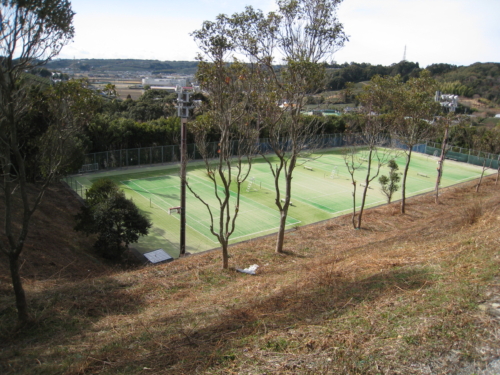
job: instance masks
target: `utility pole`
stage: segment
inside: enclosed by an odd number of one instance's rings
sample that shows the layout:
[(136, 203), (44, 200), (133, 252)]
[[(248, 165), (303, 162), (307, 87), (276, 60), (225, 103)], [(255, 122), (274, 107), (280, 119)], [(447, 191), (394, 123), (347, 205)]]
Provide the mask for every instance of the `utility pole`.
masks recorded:
[(193, 107), (190, 98), (190, 94), (188, 91), (184, 91), (182, 87), (178, 86), (176, 90), (178, 95), (177, 102), (178, 117), (181, 117), (181, 145), (180, 154), (181, 158), (180, 175), (180, 183), (181, 181), (180, 190), (180, 251), (179, 256), (181, 257), (185, 255), (186, 249), (186, 176), (187, 154), (187, 132), (186, 127), (190, 112)]

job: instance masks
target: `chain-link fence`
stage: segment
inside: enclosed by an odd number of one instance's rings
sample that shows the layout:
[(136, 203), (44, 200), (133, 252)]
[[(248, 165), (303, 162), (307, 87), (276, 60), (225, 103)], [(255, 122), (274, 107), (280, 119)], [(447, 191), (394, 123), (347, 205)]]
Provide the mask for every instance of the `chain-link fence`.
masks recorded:
[(80, 183), (74, 178), (71, 176), (66, 176), (61, 180), (68, 184), (69, 187), (78, 194), (81, 198), (85, 199), (86, 197), (87, 189)]
[[(157, 164), (174, 163), (180, 161), (180, 145), (170, 145), (168, 146), (161, 146), (107, 151), (89, 154), (85, 155), (84, 164), (98, 164), (100, 170), (123, 168), (137, 166), (148, 166)], [(313, 136), (307, 141), (302, 143), (304, 148), (323, 149), (350, 146), (362, 146), (364, 141), (362, 135), (356, 134), (326, 134), (328, 135)], [(480, 166), (486, 161), (485, 166), (498, 169), (499, 155), (456, 147), (451, 147), (445, 156), (450, 159)], [(415, 145), (412, 151), (439, 156), (441, 151), (441, 144), (428, 142)], [(268, 139), (259, 139), (255, 148), (257, 153), (265, 154), (273, 152)], [(201, 160), (201, 155), (195, 144), (188, 144), (187, 153), (189, 160)], [(216, 158), (219, 147), (217, 141), (207, 144), (207, 153)], [(392, 147), (405, 148), (405, 146), (387, 137), (382, 147)], [(233, 141), (232, 152), (236, 155), (238, 151), (237, 141)], [(284, 139), (280, 147), (286, 149), (290, 140)]]
[[(180, 145), (170, 145), (168, 146), (163, 146), (127, 149), (99, 152), (85, 155), (83, 164), (98, 164), (100, 170), (113, 169), (137, 166), (146, 166), (158, 164), (173, 163), (180, 161)], [(308, 142), (304, 142), (304, 146), (311, 145), (316, 149), (339, 147), (346, 145), (345, 134), (328, 134), (330, 135), (313, 136)], [(255, 148), (258, 153), (271, 153), (272, 149), (268, 139), (259, 139)], [(200, 153), (195, 144), (187, 144), (187, 155), (189, 160), (199, 160), (202, 158)], [(216, 158), (218, 149), (218, 142), (212, 142), (207, 145), (208, 154)], [(237, 141), (234, 141), (232, 148), (234, 155), (238, 153)]]
[[(462, 162), (479, 166), (483, 166), (495, 169), (498, 169), (500, 160), (500, 155), (464, 148), (454, 146), (450, 146), (447, 150), (445, 156), (448, 159)], [(440, 156), (441, 154), (441, 144), (432, 142), (427, 142), (425, 150), (425, 153), (429, 155)]]

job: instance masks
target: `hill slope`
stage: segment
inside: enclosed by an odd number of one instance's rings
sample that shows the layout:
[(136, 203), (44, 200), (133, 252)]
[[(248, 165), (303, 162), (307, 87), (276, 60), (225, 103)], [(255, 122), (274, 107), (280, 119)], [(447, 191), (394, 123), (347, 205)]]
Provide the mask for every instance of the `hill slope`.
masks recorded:
[[(495, 288), (500, 260), (498, 228), (500, 201), (499, 187), (490, 176), (476, 195), (472, 183), (443, 190), (440, 205), (435, 205), (430, 194), (409, 200), (406, 216), (398, 214), (398, 204), (367, 210), (363, 230), (352, 231), (348, 215), (286, 233), (286, 254), (274, 255), (274, 236), (232, 246), (230, 264), (241, 269), (255, 263), (261, 266), (256, 277), (232, 271), (222, 272), (218, 251), (185, 258), (172, 263), (133, 271), (48, 282), (50, 278), (31, 280), (27, 289), (38, 324), (11, 336), (6, 329), (15, 316), (12, 309), (3, 310), (0, 343), (0, 373), (7, 374), (57, 373), (62, 374), (140, 374), (226, 374), (230, 373), (317, 374), (424, 374), (457, 373), (459, 368), (466, 368), (466, 374), (500, 355), (498, 338), (494, 333), (499, 324), (486, 311), (490, 306), (485, 302), (498, 294)], [(3, 290), (4, 305), (13, 298)]]

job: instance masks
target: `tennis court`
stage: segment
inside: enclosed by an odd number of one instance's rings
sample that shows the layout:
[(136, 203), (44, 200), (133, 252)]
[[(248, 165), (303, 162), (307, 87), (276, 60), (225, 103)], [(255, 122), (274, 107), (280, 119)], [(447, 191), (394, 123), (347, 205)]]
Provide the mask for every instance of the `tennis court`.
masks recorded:
[[(115, 181), (151, 220), (153, 224), (150, 234), (131, 246), (143, 252), (162, 248), (175, 258), (179, 252), (180, 221), (175, 209), (171, 215), (169, 209), (180, 205), (180, 182), (178, 165), (164, 165), (154, 167), (125, 169), (74, 176), (86, 189), (98, 178), (109, 178)], [(301, 159), (293, 174), (291, 206), (288, 213), (287, 228), (304, 225), (320, 221), (351, 212), (353, 185), (340, 150), (335, 149)], [(236, 229), (231, 238), (231, 244), (276, 232), (279, 224), (279, 213), (275, 205), (274, 179), (264, 158), (255, 159), (249, 178), (242, 185)], [(194, 253), (218, 247), (218, 243), (210, 231), (210, 217), (204, 204), (187, 189), (186, 206), (186, 251)], [(407, 197), (434, 190), (436, 177), (436, 157), (414, 152), (407, 180)], [(217, 230), (219, 204), (215, 196), (213, 183), (209, 180), (201, 163), (193, 162), (188, 166), (188, 185), (212, 207)], [(445, 187), (480, 177), (481, 167), (446, 160), (441, 185)], [(386, 203), (386, 198), (381, 192), (377, 178), (370, 184), (365, 207), (371, 207)], [(359, 184), (366, 174), (366, 163), (355, 172), (355, 177), (358, 181), (357, 204), (361, 201), (362, 188)], [(394, 157), (402, 171), (405, 162), (404, 155), (400, 154)], [(366, 158), (366, 152), (360, 149), (356, 156), (360, 161)], [(231, 199), (233, 210), (236, 195), (233, 190)], [(396, 192), (392, 200), (400, 199), (402, 193)], [(387, 175), (390, 169), (383, 167), (380, 173)], [(486, 174), (492, 174), (494, 170), (487, 170)]]

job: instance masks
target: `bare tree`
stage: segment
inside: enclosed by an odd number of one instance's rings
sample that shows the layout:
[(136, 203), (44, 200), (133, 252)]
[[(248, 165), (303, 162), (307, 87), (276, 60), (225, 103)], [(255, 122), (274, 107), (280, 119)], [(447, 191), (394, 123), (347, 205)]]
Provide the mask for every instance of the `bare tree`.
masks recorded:
[[(491, 167), (493, 160), (488, 158), (487, 157), (488, 153), (481, 151), (479, 151), (479, 155), (483, 154), (483, 161), (482, 165), (481, 174), (478, 182), (476, 185), (476, 193), (478, 193), (483, 180), (484, 175), (486, 170)], [(475, 147), (475, 148), (480, 150), (485, 148), (483, 145), (483, 139), (480, 137), (474, 136), (473, 139), (473, 143)], [(491, 153), (490, 156), (491, 158)]]
[(496, 147), (491, 147), (490, 150), (492, 153), (496, 154), (496, 160), (492, 161), (497, 163), (497, 171), (495, 179), (495, 185), (498, 185), (498, 183), (500, 175), (500, 128), (497, 127), (491, 130), (491, 139), (492, 143), (496, 145)]
[[(29, 320), (28, 308), (19, 270), (18, 261), (28, 233), (30, 219), (40, 203), (44, 191), (60, 169), (56, 166), (62, 164), (56, 155), (57, 149), (52, 154), (47, 150), (44, 159), (45, 164), (42, 184), (36, 197), (31, 201), (28, 196), (28, 184), (26, 158), (26, 143), (22, 143), (22, 130), (26, 125), (31, 106), (28, 96), (29, 87), (32, 83), (24, 75), (26, 70), (42, 64), (59, 53), (61, 49), (73, 36), (72, 20), (74, 15), (68, 0), (52, 0), (42, 1), (29, 0), (25, 1), (3, 1), (0, 7), (2, 22), (0, 34), (0, 164), (2, 179), (2, 197), (5, 208), (4, 230), (0, 234), (0, 250), (8, 257), (18, 313), (18, 324), (22, 325)], [(22, 203), (21, 212), (17, 212), (14, 204), (15, 194), (19, 195)], [(51, 127), (50, 134), (44, 133), (46, 143), (58, 133)], [(19, 230), (13, 224), (14, 218), (20, 218)]]
[(430, 76), (429, 72), (423, 71), (420, 77), (411, 79), (405, 83), (402, 82), (399, 76), (392, 78), (387, 78), (389, 83), (386, 87), (388, 90), (390, 111), (392, 112), (393, 120), (392, 134), (394, 139), (400, 143), (406, 156), (406, 163), (403, 171), (402, 188), (401, 213), (405, 213), (406, 201), (406, 182), (412, 154), (414, 146), (426, 140), (435, 133), (435, 127), (431, 125), (433, 118), (438, 112), (439, 108), (439, 104), (434, 101), (435, 82)]
[[(307, 95), (312, 95), (325, 85), (326, 73), (325, 67), (322, 63), (348, 40), (336, 16), (336, 9), (342, 0), (277, 0), (277, 11), (265, 15), (259, 10), (247, 7), (245, 11), (232, 17), (234, 43), (240, 53), (244, 54), (251, 62), (265, 68), (261, 68), (269, 89), (265, 90), (274, 109), (269, 106), (258, 107), (265, 112), (259, 115), (259, 119), (264, 119), (269, 139), (269, 145), (278, 159), (277, 163), (265, 155), (273, 175), (276, 194), (275, 203), (280, 213), (280, 222), (277, 236), (276, 253), (283, 252), (285, 226), (292, 195), (292, 177), (300, 155), (312, 145), (319, 128), (317, 121), (304, 119), (301, 113)], [(278, 68), (274, 62), (281, 57), (282, 63)]]
[(356, 216), (356, 198), (358, 182), (355, 176), (356, 171), (362, 168), (363, 162), (359, 156), (357, 148), (354, 146), (349, 146), (344, 148), (342, 157), (349, 173), (353, 187), (352, 195), (353, 199), (352, 198), (353, 207), (351, 221), (354, 229), (357, 229)]
[(446, 157), (446, 155), (451, 148), (448, 142), (449, 141), (448, 137), (450, 128), (452, 126), (459, 126), (471, 120), (469, 118), (461, 115), (458, 115), (452, 112), (448, 112), (447, 114), (438, 118), (435, 123), (437, 126), (436, 130), (439, 131), (440, 129), (443, 133), (443, 137), (441, 147), (441, 151), (440, 156), (438, 161), (437, 174), (435, 188), (435, 203), (438, 204), (439, 202), (439, 188), (444, 171), (444, 164)]
[[(241, 186), (249, 176), (253, 158), (257, 153), (259, 130), (258, 126), (251, 116), (252, 101), (253, 71), (250, 66), (239, 62), (235, 59), (230, 63), (226, 60), (233, 52), (226, 16), (220, 15), (215, 22), (205, 22), (200, 30), (194, 32), (193, 35), (203, 53), (199, 56), (200, 62), (198, 67), (197, 78), (201, 88), (207, 97), (207, 101), (204, 114), (198, 117), (192, 126), (192, 130), (195, 135), (196, 145), (203, 158), (207, 175), (213, 184), (214, 194), (218, 203), (216, 207), (210, 205), (208, 200), (186, 181), (187, 186), (194, 196), (204, 204), (210, 217), (210, 230), (221, 245), (224, 270), (228, 268), (228, 248), (230, 237), (234, 233), (240, 206)], [(212, 132), (218, 135), (217, 150), (211, 149), (207, 135)]]
[(362, 106), (361, 112), (358, 117), (359, 121), (356, 129), (351, 126), (351, 131), (359, 132), (359, 140), (365, 149), (365, 155), (362, 161), (366, 162), (366, 173), (362, 185), (363, 189), (360, 208), (357, 218), (357, 223), (353, 225), (355, 229), (361, 228), (362, 218), (368, 190), (372, 181), (378, 177), (382, 166), (395, 156), (388, 152), (381, 151), (380, 147), (387, 147), (391, 146), (389, 130), (389, 121), (381, 114), (374, 112), (375, 107), (377, 106), (380, 99), (376, 89), (372, 90), (371, 86), (366, 86), (364, 91), (358, 97)]

